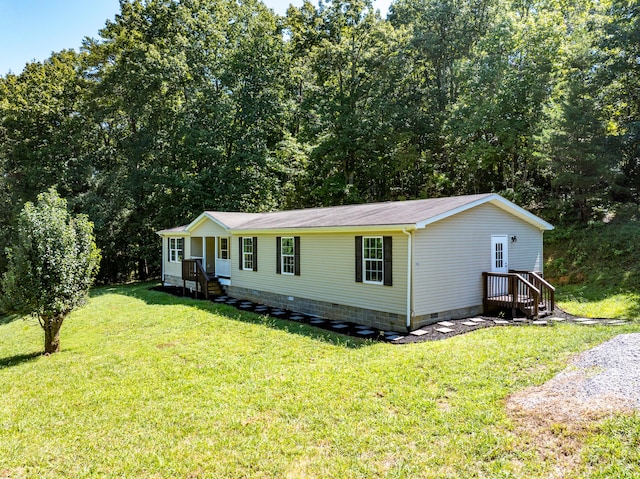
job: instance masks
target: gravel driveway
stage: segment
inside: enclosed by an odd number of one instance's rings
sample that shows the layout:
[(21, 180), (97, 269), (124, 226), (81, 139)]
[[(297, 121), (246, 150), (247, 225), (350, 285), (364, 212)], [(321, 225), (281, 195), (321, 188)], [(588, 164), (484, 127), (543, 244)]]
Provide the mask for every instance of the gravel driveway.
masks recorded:
[(579, 420), (586, 417), (624, 410), (640, 409), (640, 333), (620, 335), (602, 344), (582, 353), (572, 360), (571, 365), (542, 386), (529, 388), (514, 395), (509, 400), (509, 405), (514, 408), (532, 412), (551, 413), (559, 419)]

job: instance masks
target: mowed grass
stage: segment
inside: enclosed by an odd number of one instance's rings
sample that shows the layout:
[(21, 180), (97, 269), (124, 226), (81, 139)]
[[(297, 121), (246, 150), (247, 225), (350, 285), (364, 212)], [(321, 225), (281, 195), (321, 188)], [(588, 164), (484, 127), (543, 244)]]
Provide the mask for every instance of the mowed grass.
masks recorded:
[[(43, 335), (35, 320), (0, 318), (0, 478), (9, 477), (271, 478), (290, 477), (346, 478), (385, 477), (396, 478), (551, 477), (557, 467), (557, 455), (539, 452), (536, 437), (526, 433), (504, 409), (507, 395), (531, 385), (541, 384), (566, 366), (568, 357), (623, 332), (640, 331), (637, 323), (617, 328), (570, 325), (489, 328), (441, 341), (400, 346), (359, 341), (303, 325), (271, 319), (202, 301), (177, 298), (147, 289), (148, 285), (96, 289), (88, 306), (70, 316), (62, 328), (62, 353), (41, 357)], [(573, 471), (574, 477), (638, 477), (639, 417), (622, 416), (593, 426), (579, 439), (584, 445), (581, 464)]]

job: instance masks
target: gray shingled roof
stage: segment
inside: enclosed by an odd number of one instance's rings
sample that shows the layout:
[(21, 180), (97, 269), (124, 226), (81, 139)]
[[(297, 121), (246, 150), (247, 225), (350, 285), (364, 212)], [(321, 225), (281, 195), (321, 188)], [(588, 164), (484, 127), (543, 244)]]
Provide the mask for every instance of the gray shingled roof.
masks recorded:
[(250, 231), (307, 228), (322, 228), (404, 226), (415, 225), (420, 227), (482, 203), (489, 201), (544, 229), (553, 229), (551, 225), (529, 213), (516, 205), (495, 194), (483, 194), (407, 201), (389, 202), (302, 209), (265, 213), (251, 213), (206, 211), (189, 225), (160, 231), (157, 234), (174, 234), (187, 231), (206, 217), (213, 219), (229, 229), (236, 231)]
[(257, 214), (243, 222), (232, 226), (226, 223), (228, 213), (212, 212), (207, 213), (233, 229), (242, 230), (274, 229), (279, 228), (308, 228), (366, 226), (407, 225), (419, 223), (465, 205), (487, 197), (492, 194), (482, 194), (456, 197), (349, 205), (319, 208), (312, 208)]

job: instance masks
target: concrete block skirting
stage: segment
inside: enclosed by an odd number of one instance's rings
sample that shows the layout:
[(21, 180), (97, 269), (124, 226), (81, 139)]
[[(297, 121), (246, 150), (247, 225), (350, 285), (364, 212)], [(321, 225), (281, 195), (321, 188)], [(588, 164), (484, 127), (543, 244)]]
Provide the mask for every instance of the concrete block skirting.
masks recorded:
[(414, 316), (412, 323), (412, 330), (439, 322), (454, 319), (462, 319), (471, 317), (481, 315), (483, 311), (482, 305), (460, 308), (436, 313), (417, 316)]
[[(372, 327), (387, 331), (407, 332), (404, 314), (397, 314), (349, 306), (304, 298), (297, 297), (233, 286), (224, 286), (224, 290), (229, 296), (239, 299), (243, 299), (273, 307), (320, 316), (327, 319), (347, 321)], [(430, 314), (413, 316), (411, 330), (415, 330), (424, 326), (451, 319), (468, 318), (482, 314), (482, 305), (478, 305)], [(170, 285), (182, 287), (183, 283), (181, 277), (165, 274), (164, 283)], [(195, 283), (188, 281), (187, 288), (195, 289)]]
[[(166, 275), (165, 273), (164, 280), (164, 285), (183, 287), (183, 281), (181, 277), (172, 275)], [(195, 292), (196, 287), (196, 283), (193, 281), (187, 281), (186, 286), (187, 290), (194, 290)]]
[(226, 288), (228, 294), (233, 297), (267, 305), (273, 307), (314, 315), (333, 320), (348, 321), (388, 331), (406, 332), (405, 315), (396, 314), (337, 304), (305, 298), (296, 297), (232, 286)]

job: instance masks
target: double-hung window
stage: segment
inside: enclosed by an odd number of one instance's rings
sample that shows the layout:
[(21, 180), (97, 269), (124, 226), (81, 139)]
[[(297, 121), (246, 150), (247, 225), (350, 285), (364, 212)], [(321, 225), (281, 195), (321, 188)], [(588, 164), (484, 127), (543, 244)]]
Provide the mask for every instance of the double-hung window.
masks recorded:
[(239, 270), (247, 270), (258, 271), (258, 237), (239, 237), (239, 244), (238, 248), (239, 260)]
[(175, 263), (183, 261), (184, 242), (184, 238), (169, 238), (169, 261)]
[(294, 237), (276, 237), (276, 274), (294, 275), (299, 276), (300, 274), (300, 239), (299, 235)]
[(242, 270), (254, 270), (254, 242), (252, 237), (242, 237)]
[(229, 238), (225, 237), (220, 237), (218, 241), (218, 259), (228, 260), (229, 258)]
[(295, 272), (295, 254), (294, 237), (281, 237), (281, 268), (282, 274), (289, 274), (293, 275)]
[(392, 286), (392, 253), (393, 249), (391, 236), (355, 236), (355, 281), (363, 283), (378, 284), (388, 286)]
[(363, 237), (363, 262), (364, 282), (366, 283), (383, 284), (384, 258), (383, 249), (383, 237)]

